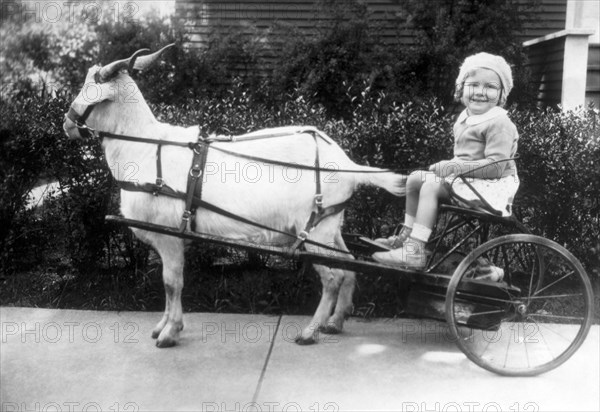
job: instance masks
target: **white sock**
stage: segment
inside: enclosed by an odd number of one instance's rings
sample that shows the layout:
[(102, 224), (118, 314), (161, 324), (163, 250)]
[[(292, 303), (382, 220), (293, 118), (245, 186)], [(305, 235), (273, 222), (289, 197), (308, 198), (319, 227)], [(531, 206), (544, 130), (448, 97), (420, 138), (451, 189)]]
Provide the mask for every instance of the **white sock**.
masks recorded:
[(416, 223), (415, 223), (413, 227), (413, 229), (410, 235), (410, 237), (416, 240), (426, 243), (429, 239), (430, 236), (432, 232), (432, 229), (426, 227), (426, 226)]
[(405, 214), (404, 227), (408, 229), (412, 229), (415, 221), (415, 217), (407, 214)]

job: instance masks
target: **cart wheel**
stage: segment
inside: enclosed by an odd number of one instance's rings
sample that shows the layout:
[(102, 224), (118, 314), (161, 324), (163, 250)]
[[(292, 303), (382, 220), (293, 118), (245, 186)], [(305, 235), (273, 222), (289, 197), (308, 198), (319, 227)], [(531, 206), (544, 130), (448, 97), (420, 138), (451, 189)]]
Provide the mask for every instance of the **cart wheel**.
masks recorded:
[(458, 346), (467, 357), (481, 367), (498, 374), (512, 376), (531, 376), (540, 374), (557, 367), (570, 358), (583, 342), (591, 326), (593, 314), (593, 296), (591, 283), (580, 262), (569, 252), (559, 244), (541, 237), (527, 234), (513, 234), (494, 239), (478, 247), (467, 256), (456, 269), (450, 281), (446, 296), (446, 319)]

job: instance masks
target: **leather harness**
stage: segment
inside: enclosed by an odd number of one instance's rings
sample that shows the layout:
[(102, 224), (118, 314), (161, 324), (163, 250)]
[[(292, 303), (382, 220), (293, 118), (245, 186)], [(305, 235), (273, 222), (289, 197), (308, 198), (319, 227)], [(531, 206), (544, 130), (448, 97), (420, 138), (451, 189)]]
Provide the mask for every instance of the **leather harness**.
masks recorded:
[[(341, 203), (327, 207), (323, 207), (323, 195), (321, 189), (321, 171), (329, 171), (350, 172), (350, 170), (332, 169), (324, 169), (320, 167), (318, 138), (321, 137), (314, 128), (298, 129), (296, 133), (308, 133), (312, 135), (315, 141), (315, 161), (314, 166), (300, 165), (247, 155), (218, 147), (210, 146), (214, 141), (236, 141), (236, 136), (216, 136), (206, 138), (199, 136), (197, 142), (180, 142), (121, 135), (94, 130), (85, 124), (87, 118), (95, 106), (89, 104), (81, 116), (71, 107), (66, 115), (77, 127), (82, 137), (96, 136), (101, 139), (110, 138), (157, 145), (156, 162), (157, 177), (155, 183), (139, 183), (116, 180), (119, 188), (126, 191), (150, 193), (156, 196), (162, 195), (182, 200), (186, 203), (179, 229), (180, 233), (184, 233), (188, 228), (188, 223), (191, 230), (195, 232), (195, 213), (198, 208), (202, 208), (249, 225), (287, 236), (296, 239), (289, 249), (291, 255), (306, 242), (322, 248), (348, 254), (349, 252), (307, 239), (308, 235), (321, 221), (330, 216), (336, 215), (344, 210), (347, 202)], [(203, 175), (209, 148), (240, 157), (272, 164), (311, 170), (315, 172), (316, 189), (314, 199), (315, 210), (312, 211), (303, 230), (297, 234), (293, 234), (275, 229), (225, 210), (202, 199)], [(164, 145), (186, 147), (193, 151), (193, 157), (187, 180), (186, 192), (177, 191), (164, 183), (162, 172), (162, 149)], [(264, 137), (270, 137), (290, 135), (290, 131), (279, 134), (270, 134)]]

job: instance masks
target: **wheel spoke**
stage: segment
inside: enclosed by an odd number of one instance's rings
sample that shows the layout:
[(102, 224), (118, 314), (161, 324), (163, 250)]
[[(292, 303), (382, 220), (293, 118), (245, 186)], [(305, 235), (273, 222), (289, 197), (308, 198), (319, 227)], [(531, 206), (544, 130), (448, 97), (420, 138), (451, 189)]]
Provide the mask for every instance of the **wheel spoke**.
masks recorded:
[(553, 282), (539, 290), (535, 292), (533, 296), (536, 296), (543, 291), (560, 282), (568, 277), (570, 277), (574, 272), (575, 271), (570, 271), (570, 272)]
[[(535, 319), (531, 319), (538, 327), (538, 331), (541, 338), (542, 339), (547, 350), (550, 354), (550, 355), (554, 360), (555, 356), (553, 354), (553, 352), (547, 342), (545, 338), (543, 333), (541, 331), (541, 326)], [(565, 339), (563, 336), (559, 335), (561, 338)], [(550, 330), (552, 329), (547, 328)], [(556, 333), (555, 331), (552, 332)]]
[(525, 353), (527, 361), (527, 366), (528, 368), (532, 367), (530, 365), (529, 354), (527, 346), (528, 340), (526, 336), (523, 341), (524, 345)]
[(530, 313), (529, 316), (533, 316), (551, 318), (555, 319), (572, 320), (579, 320), (581, 321), (585, 319), (584, 317), (565, 316), (557, 315), (546, 314), (534, 313)]
[(543, 333), (541, 331), (541, 327), (543, 327), (547, 330), (554, 333), (557, 336), (561, 338), (567, 342), (572, 342), (573, 340), (572, 338), (568, 338), (563, 335), (555, 330), (549, 327), (548, 325), (557, 325), (555, 324), (540, 323), (532, 319), (534, 322), (539, 328), (538, 330), (541, 336), (543, 337)]
[(488, 340), (486, 345), (479, 355), (480, 358), (483, 357), (483, 356), (488, 349), (491, 343), (491, 340)]
[(535, 262), (533, 262), (531, 270), (529, 286), (528, 291), (528, 299), (531, 299), (533, 287), (533, 278), (534, 280), (536, 266)]
[(507, 344), (505, 357), (504, 362), (503, 368), (506, 368), (506, 366), (508, 358), (509, 351), (511, 340), (512, 339), (507, 339)]
[(504, 310), (490, 310), (492, 311), (480, 312), (470, 314), (470, 317), (477, 316), (489, 315), (490, 314), (505, 313), (506, 311)]
[[(522, 255), (521, 257), (521, 252), (523, 252), (523, 247), (524, 249), (525, 245), (519, 244), (518, 248), (515, 252), (515, 259), (517, 259), (524, 273), (525, 272), (526, 272), (528, 267), (527, 263), (524, 261), (526, 260)], [(526, 255), (526, 252), (523, 253)]]
[(532, 300), (541, 299), (558, 298), (575, 297), (583, 297), (583, 294), (581, 293), (577, 293), (579, 294), (571, 294), (553, 295), (537, 296), (533, 296), (528, 299)]

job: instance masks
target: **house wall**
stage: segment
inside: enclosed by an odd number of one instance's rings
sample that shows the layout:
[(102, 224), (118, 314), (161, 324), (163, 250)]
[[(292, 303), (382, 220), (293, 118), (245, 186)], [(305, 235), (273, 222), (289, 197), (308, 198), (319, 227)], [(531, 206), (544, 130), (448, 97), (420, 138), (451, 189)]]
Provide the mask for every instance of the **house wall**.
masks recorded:
[(586, 87), (586, 104), (593, 103), (596, 109), (600, 109), (600, 43), (593, 43), (595, 44), (590, 44), (588, 58), (588, 63)]
[[(307, 32), (314, 30), (321, 18), (315, 14), (315, 0), (176, 0), (175, 12), (178, 17), (184, 20), (191, 38), (190, 47), (200, 47), (206, 43), (206, 38), (211, 26), (232, 27), (246, 27), (249, 34), (254, 29), (271, 29), (275, 23)], [(411, 45), (414, 41), (414, 34), (402, 24), (403, 18), (401, 2), (394, 0), (366, 0), (372, 21), (377, 21), (377, 32), (385, 43)], [(527, 23), (520, 39), (524, 41), (543, 36), (564, 29), (567, 10), (567, 0), (540, 0), (540, 10), (536, 19)], [(517, 0), (526, 4), (532, 0)]]
[(553, 106), (557, 105), (561, 102), (562, 86), (562, 78), (564, 61), (565, 41), (565, 37), (561, 37), (541, 43), (539, 43), (528, 48), (529, 62), (529, 69), (531, 70), (533, 83), (538, 87), (537, 99), (541, 106)]
[[(540, 37), (565, 29), (567, 10), (567, 0), (541, 0), (539, 11), (534, 21), (529, 22), (525, 25), (525, 29), (521, 36), (523, 42)], [(521, 0), (526, 3), (528, 0)]]
[[(250, 36), (260, 37), (261, 33), (291, 30), (309, 34), (318, 29), (319, 23), (323, 23), (322, 17), (315, 13), (315, 0), (176, 0), (175, 12), (178, 17), (183, 20), (190, 38), (189, 47), (201, 48), (207, 44), (209, 32), (215, 27), (223, 29), (234, 27), (241, 29)], [(597, 26), (599, 1), (595, 0), (540, 0), (540, 8), (535, 19), (526, 23), (520, 39), (525, 42), (551, 35), (565, 29), (592, 26)], [(565, 38), (546, 41), (527, 48), (534, 79), (539, 85), (538, 95), (541, 105), (555, 105), (561, 102), (562, 75), (564, 63)], [(414, 33), (403, 25), (402, 7), (397, 0), (366, 0), (372, 20), (377, 21), (377, 33), (386, 44), (410, 45), (414, 43)], [(587, 74), (586, 101), (600, 105), (600, 38), (597, 31), (590, 39), (591, 43)], [(269, 50), (263, 50), (260, 57), (266, 67), (270, 67), (277, 59), (279, 50), (274, 42)], [(241, 61), (239, 71), (245, 71)], [(517, 0), (526, 3), (531, 0)]]
[[(206, 44), (208, 34), (213, 27), (240, 27), (247, 30), (249, 36), (257, 29), (292, 28), (301, 32), (310, 33), (314, 31), (322, 21), (322, 17), (315, 12), (315, 0), (177, 0), (175, 11), (177, 16), (184, 21), (191, 41), (187, 44), (191, 47), (201, 47)], [(401, 8), (393, 0), (367, 0), (370, 14), (369, 18), (377, 22), (377, 32), (385, 43), (392, 43), (412, 44), (414, 37), (410, 30), (403, 28), (399, 23), (399, 15)]]
[[(598, 24), (600, 18), (600, 5), (599, 1), (579, 0), (563, 0), (566, 7), (564, 29), (560, 29), (540, 37), (528, 40), (523, 43), (528, 54), (534, 83), (538, 85), (538, 98), (540, 106), (554, 106), (560, 103), (565, 111), (593, 103), (596, 107), (600, 107), (600, 39)], [(562, 53), (560, 60), (557, 53)]]

